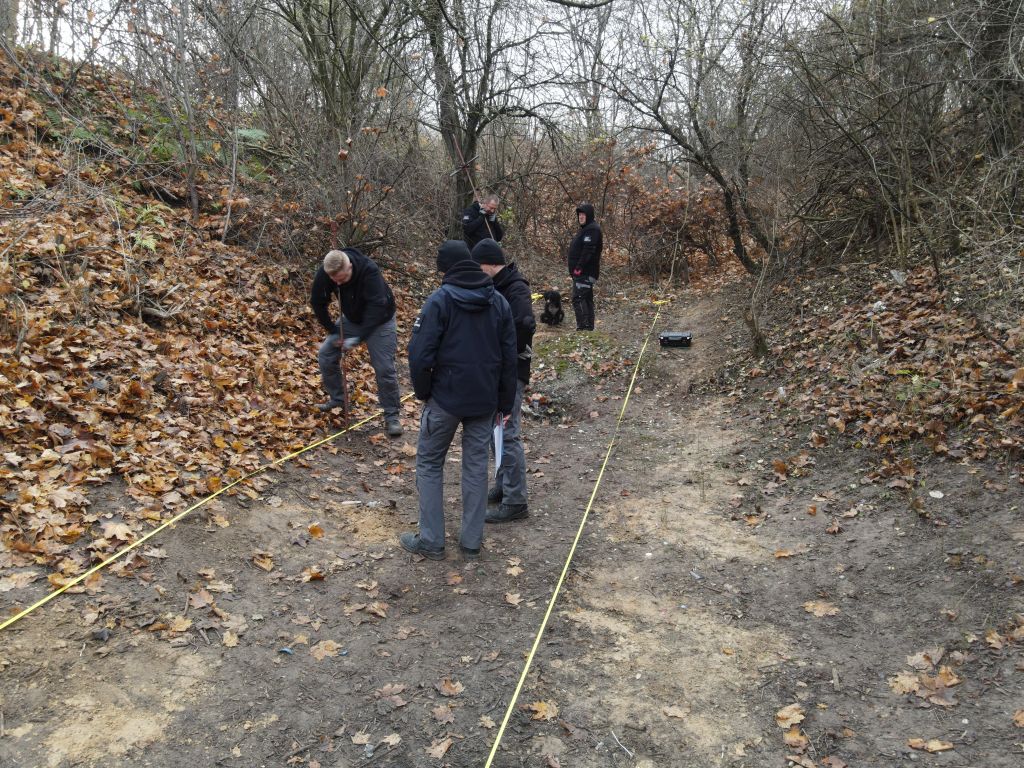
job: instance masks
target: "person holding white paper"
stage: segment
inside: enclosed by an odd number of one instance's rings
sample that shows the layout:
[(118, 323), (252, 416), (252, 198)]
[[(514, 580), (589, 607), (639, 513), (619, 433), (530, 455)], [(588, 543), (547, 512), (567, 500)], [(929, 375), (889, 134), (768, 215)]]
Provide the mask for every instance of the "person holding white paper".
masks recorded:
[(473, 260), (479, 263), (481, 270), (491, 278), (497, 291), (508, 301), (512, 314), (516, 332), (517, 357), (516, 396), (502, 433), (502, 451), (495, 451), (496, 476), (494, 486), (488, 491), (488, 504), (501, 504), (487, 514), (486, 523), (501, 523), (528, 518), (526, 467), (521, 425), (521, 408), (526, 386), (529, 382), (532, 353), (532, 342), (536, 327), (532, 304), (532, 293), (528, 281), (514, 263), (507, 263), (503, 248), (495, 240), (483, 239), (472, 250)]

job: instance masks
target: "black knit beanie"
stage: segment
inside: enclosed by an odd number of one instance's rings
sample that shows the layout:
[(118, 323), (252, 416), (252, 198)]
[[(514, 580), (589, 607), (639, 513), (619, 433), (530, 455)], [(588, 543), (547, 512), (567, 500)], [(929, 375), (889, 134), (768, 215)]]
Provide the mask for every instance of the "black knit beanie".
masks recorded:
[(437, 253), (437, 259), (436, 263), (438, 271), (444, 273), (448, 271), (452, 266), (458, 262), (471, 259), (471, 255), (467, 244), (462, 240), (446, 240), (440, 246)]
[(490, 238), (484, 238), (475, 245), (472, 251), (472, 257), (478, 264), (501, 265), (506, 264), (505, 256), (501, 247), (497, 242)]

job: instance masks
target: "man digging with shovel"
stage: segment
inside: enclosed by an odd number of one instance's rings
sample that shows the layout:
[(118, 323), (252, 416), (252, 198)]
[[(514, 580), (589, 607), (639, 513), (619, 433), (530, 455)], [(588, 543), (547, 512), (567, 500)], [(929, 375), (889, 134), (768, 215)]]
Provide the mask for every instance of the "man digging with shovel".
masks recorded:
[[(311, 306), (318, 320), (329, 334), (319, 349), (318, 358), (323, 388), (330, 399), (316, 407), (323, 413), (342, 408), (347, 418), (347, 392), (342, 367), (342, 356), (360, 343), (366, 343), (376, 378), (379, 402), (383, 410), (386, 432), (391, 438), (403, 435), (400, 419), (400, 396), (395, 361), (397, 342), (394, 296), (375, 262), (354, 248), (328, 251), (314, 278), (311, 293)], [(342, 314), (338, 322), (332, 320), (329, 308), (334, 296), (339, 300)]]

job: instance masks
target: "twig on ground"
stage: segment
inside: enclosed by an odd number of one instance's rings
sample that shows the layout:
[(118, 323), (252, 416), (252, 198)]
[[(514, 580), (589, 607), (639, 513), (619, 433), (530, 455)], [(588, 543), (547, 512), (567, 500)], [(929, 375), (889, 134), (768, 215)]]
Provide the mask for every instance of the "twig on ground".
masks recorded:
[(610, 731), (611, 734), (616, 743), (631, 759), (634, 757), (634, 753), (632, 752), (620, 742), (614, 731)]

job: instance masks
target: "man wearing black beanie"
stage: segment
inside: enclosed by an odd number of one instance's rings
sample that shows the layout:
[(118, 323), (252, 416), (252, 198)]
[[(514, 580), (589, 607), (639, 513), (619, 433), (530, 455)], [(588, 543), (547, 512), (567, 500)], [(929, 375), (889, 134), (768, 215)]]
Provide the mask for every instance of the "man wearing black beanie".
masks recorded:
[(529, 382), (532, 353), (531, 346), (536, 324), (532, 308), (532, 297), (529, 283), (514, 263), (506, 263), (505, 255), (500, 245), (492, 239), (484, 238), (472, 250), (473, 260), (479, 263), (483, 272), (491, 277), (497, 290), (509, 302), (516, 331), (517, 351), (517, 378), (516, 395), (510, 418), (503, 433), (502, 461), (497, 470), (495, 484), (488, 493), (488, 503), (500, 503), (500, 507), (487, 515), (486, 521), (490, 523), (506, 522), (526, 518), (528, 514), (525, 458), (521, 429), (521, 408), (524, 391)]
[(470, 252), (463, 241), (447, 241), (438, 249), (437, 266), (444, 274), (441, 287), (429, 296), (414, 324), (408, 350), (410, 373), (416, 397), (424, 402), (416, 459), (416, 482), (419, 495), (419, 533), (405, 532), (398, 537), (401, 548), (429, 559), (443, 560), (445, 545), (443, 475), (446, 456), (458, 426), (462, 425), (462, 516), (460, 550), (468, 560), (479, 556), (486, 513), (488, 447), (496, 413), (509, 414), (516, 394), (516, 337), (509, 305), (477, 263), (468, 258)]

